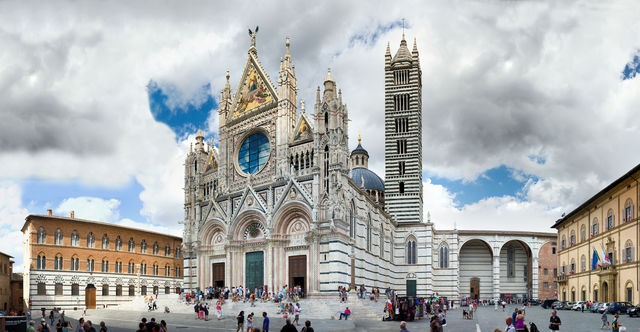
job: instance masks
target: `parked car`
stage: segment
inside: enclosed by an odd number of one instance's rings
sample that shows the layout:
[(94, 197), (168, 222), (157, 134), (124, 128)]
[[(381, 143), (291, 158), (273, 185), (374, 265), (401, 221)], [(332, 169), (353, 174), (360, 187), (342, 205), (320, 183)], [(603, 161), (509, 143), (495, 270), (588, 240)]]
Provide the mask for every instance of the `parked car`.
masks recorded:
[(593, 313), (597, 313), (598, 311), (598, 309), (601, 304), (600, 302), (593, 302), (589, 309), (589, 311)]
[(528, 301), (529, 305), (534, 306), (539, 305), (543, 302), (537, 299), (529, 299)]
[(604, 303), (599, 303), (599, 305), (597, 311), (598, 313), (602, 313), (606, 310), (608, 309), (610, 303), (602, 302)]
[(575, 302), (565, 302), (565, 306), (564, 304), (563, 310), (572, 310), (573, 306)]
[(575, 311), (579, 311), (583, 310), (583, 306), (587, 305), (584, 302), (580, 301), (574, 303), (571, 309)]
[(558, 300), (554, 299), (546, 299), (542, 302), (541, 306), (542, 308), (547, 309), (551, 308), (551, 305)]
[(640, 315), (640, 305), (636, 305), (638, 306), (635, 306), (628, 308), (627, 312), (630, 318), (631, 317), (639, 317)]
[(563, 306), (564, 305), (563, 302), (559, 301), (554, 301), (551, 307), (551, 308), (555, 310), (561, 310), (561, 309)]
[(611, 303), (610, 303), (607, 310), (612, 314), (628, 313), (627, 312), (628, 308), (632, 307), (632, 304), (631, 304), (627, 302), (613, 302)]

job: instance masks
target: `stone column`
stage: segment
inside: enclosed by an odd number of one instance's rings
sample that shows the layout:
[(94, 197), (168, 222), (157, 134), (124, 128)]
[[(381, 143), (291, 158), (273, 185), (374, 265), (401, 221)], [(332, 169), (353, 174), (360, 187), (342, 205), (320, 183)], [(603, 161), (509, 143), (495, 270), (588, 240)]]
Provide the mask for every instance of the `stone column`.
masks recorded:
[(493, 256), (493, 281), (493, 296), (494, 300), (498, 300), (500, 296), (500, 258), (499, 254)]
[(532, 298), (537, 299), (538, 297), (538, 289), (539, 285), (538, 274), (538, 266), (539, 262), (538, 260), (538, 256), (535, 252), (532, 258), (532, 270), (531, 274), (532, 282)]

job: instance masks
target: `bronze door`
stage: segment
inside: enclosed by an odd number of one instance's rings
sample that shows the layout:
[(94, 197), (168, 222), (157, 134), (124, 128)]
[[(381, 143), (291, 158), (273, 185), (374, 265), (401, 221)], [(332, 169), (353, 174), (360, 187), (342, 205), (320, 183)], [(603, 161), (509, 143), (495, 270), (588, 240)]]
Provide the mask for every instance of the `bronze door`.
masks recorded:
[(96, 289), (94, 285), (92, 284), (88, 284), (85, 290), (85, 307), (88, 309), (95, 309), (96, 307)]
[(224, 275), (225, 273), (225, 263), (213, 263), (212, 266), (212, 274), (213, 286), (216, 287), (224, 287), (225, 285), (224, 281), (225, 277)]
[(304, 292), (306, 288), (305, 286), (306, 282), (306, 270), (307, 266), (306, 259), (306, 255), (302, 255), (298, 256), (289, 256), (289, 287), (293, 287), (300, 286)]
[(478, 300), (479, 298), (479, 279), (473, 279), (471, 280), (470, 281), (470, 297), (473, 299)]

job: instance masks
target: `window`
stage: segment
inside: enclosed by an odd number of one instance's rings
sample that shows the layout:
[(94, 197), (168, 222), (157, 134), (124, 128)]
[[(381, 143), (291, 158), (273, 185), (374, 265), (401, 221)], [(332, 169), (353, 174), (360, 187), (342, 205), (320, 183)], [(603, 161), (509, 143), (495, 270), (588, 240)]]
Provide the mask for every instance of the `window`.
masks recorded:
[(547, 282), (543, 282), (543, 288), (549, 288), (549, 283)]
[[(557, 289), (557, 283), (555, 280), (553, 283), (553, 288), (556, 289)], [(596, 300), (597, 302), (597, 297)]]
[(122, 263), (121, 261), (117, 261), (115, 264), (115, 272), (118, 273), (122, 273)]
[(557, 251), (556, 247), (552, 247), (552, 254), (556, 254), (556, 249)]
[(109, 294), (109, 285), (107, 284), (103, 284), (102, 287), (102, 296), (108, 296)]
[(396, 141), (397, 149), (397, 154), (406, 154), (407, 152), (407, 140), (405, 139), (400, 139)]
[(159, 272), (158, 271), (158, 266), (159, 265), (155, 264), (153, 266), (153, 275), (156, 276), (157, 276)]
[(169, 286), (165, 286), (165, 294), (170, 294), (170, 287)]
[(327, 193), (329, 190), (329, 164), (330, 160), (329, 149), (328, 145), (326, 145), (324, 151), (324, 188)]
[(633, 204), (631, 200), (627, 200), (625, 204), (625, 207), (623, 213), (623, 221), (626, 222), (631, 221), (633, 218)]
[(402, 94), (398, 95), (394, 95), (394, 106), (396, 111), (402, 111), (409, 110), (410, 104), (410, 95), (408, 94)]
[(371, 251), (371, 230), (372, 226), (371, 224), (370, 215), (369, 218), (367, 222), (366, 243), (366, 247), (367, 251)]
[(633, 295), (632, 297), (633, 292), (632, 287), (627, 287), (626, 290), (626, 300), (624, 301), (631, 303), (633, 302)]
[(612, 210), (609, 210), (607, 217), (607, 229), (609, 230), (614, 228), (614, 215)]
[(128, 272), (129, 274), (133, 274), (135, 270), (135, 264), (133, 262), (129, 262), (128, 265)]
[(102, 249), (109, 249), (109, 239), (107, 235), (108, 234), (104, 234), (102, 238)]
[(591, 232), (591, 236), (597, 236), (598, 234), (598, 222), (597, 218), (594, 218), (593, 220)]
[(558, 276), (558, 273), (557, 268), (554, 268), (553, 273), (554, 276)]
[(108, 260), (102, 260), (102, 267), (101, 271), (104, 272), (109, 272), (109, 264)]
[(153, 249), (153, 255), (158, 255), (159, 253), (159, 246), (157, 242), (154, 242)]
[(168, 277), (170, 276), (170, 269), (169, 265), (166, 265), (165, 268), (165, 276)]
[(440, 248), (439, 253), (440, 257), (440, 263), (439, 261), (440, 268), (448, 268), (448, 247), (444, 245), (443, 244)]
[(63, 268), (63, 260), (61, 256), (56, 256), (54, 259), (54, 269), (57, 270), (62, 270)]
[(115, 241), (115, 250), (120, 251), (122, 247), (122, 241), (120, 236), (117, 236), (116, 240)]
[(62, 235), (62, 231), (58, 228), (55, 233), (54, 236), (54, 243), (57, 245), (62, 245), (63, 236)]
[(399, 181), (399, 193), (402, 193), (400, 194), (404, 193), (405, 189), (405, 183), (401, 181), (400, 183)]
[(573, 246), (575, 243), (575, 232), (572, 230), (570, 234), (570, 246)]
[(381, 229), (379, 235), (379, 256), (380, 258), (384, 258), (384, 228), (381, 224)]
[(416, 264), (417, 259), (416, 250), (416, 241), (412, 239), (407, 242), (407, 264)]
[(71, 295), (79, 295), (79, 284), (75, 283), (71, 285)]
[(145, 240), (144, 239), (141, 243), (141, 249), (140, 247), (141, 253), (146, 253), (147, 249), (147, 245)]
[(180, 258), (181, 256), (181, 249), (178, 247), (176, 247), (175, 252), (175, 256), (176, 258)]
[(583, 255), (581, 258), (581, 270), (582, 272), (586, 271), (586, 257)]
[(46, 257), (43, 255), (38, 255), (37, 258), (37, 269), (45, 269), (46, 267)]
[(175, 267), (175, 277), (180, 277), (180, 269), (179, 267)]
[(169, 245), (166, 245), (165, 248), (165, 256), (170, 256), (171, 254), (171, 249)]
[(74, 246), (78, 247), (79, 245), (79, 236), (76, 230), (74, 230), (71, 235), (71, 245)]
[(398, 133), (405, 133), (409, 131), (409, 123), (408, 118), (404, 117), (403, 118), (399, 118), (395, 119), (395, 132)]
[(507, 276), (510, 278), (515, 277), (515, 248), (511, 245), (510, 244), (507, 248)]
[(581, 228), (581, 241), (585, 241), (586, 239), (586, 229), (585, 225), (582, 225)]
[(349, 211), (350, 231), (350, 236), (351, 238), (355, 238), (356, 234), (356, 224), (355, 207), (352, 201), (351, 206)]
[(394, 78), (394, 82), (396, 85), (403, 84), (407, 84), (409, 81), (409, 71), (408, 69), (404, 69), (402, 70), (397, 70), (393, 72)]
[(610, 260), (611, 264), (615, 264), (614, 258), (614, 254), (613, 249), (609, 249), (608, 254), (609, 262)]
[(134, 238), (130, 238), (129, 242), (128, 243), (128, 251), (130, 252), (134, 252), (135, 248), (135, 243), (133, 239)]
[(63, 284), (61, 283), (55, 283), (54, 290), (54, 294), (57, 295), (63, 295)]
[(406, 167), (405, 161), (399, 161), (398, 164), (398, 172), (400, 176), (401, 176), (405, 175)]
[(74, 271), (78, 271), (79, 269), (79, 258), (74, 258), (72, 257), (70, 262), (71, 264), (71, 270)]
[(135, 286), (133, 285), (129, 285), (128, 290), (128, 295), (131, 296), (135, 296)]
[(142, 263), (140, 266), (140, 274), (145, 275), (146, 275), (146, 269), (147, 265), (146, 263)]
[(43, 227), (39, 227), (39, 228), (37, 232), (37, 242), (38, 244), (42, 244), (46, 243), (46, 232)]
[(625, 263), (633, 262), (633, 244), (631, 241), (627, 241), (624, 250), (624, 255)]
[(570, 265), (570, 273), (575, 273), (575, 261), (576, 260), (572, 259)]
[(566, 247), (566, 239), (564, 235), (563, 234), (561, 241), (561, 249), (565, 249)]
[(324, 115), (324, 123), (325, 131), (328, 131), (329, 127), (329, 117), (328, 112), (325, 112)]
[(87, 259), (87, 271), (92, 272), (94, 271), (94, 259)]
[(263, 133), (257, 133), (253, 134), (246, 138), (240, 147), (238, 154), (238, 165), (243, 172), (250, 174), (254, 174), (261, 170), (266, 163), (268, 159), (270, 151), (269, 140)]
[(147, 286), (143, 285), (142, 287), (141, 285), (141, 295), (147, 295)]
[(37, 295), (46, 295), (46, 284), (42, 282), (38, 282), (40, 283), (37, 283)]
[(87, 248), (94, 248), (95, 242), (95, 238), (92, 232), (88, 232), (90, 233), (87, 236)]
[(545, 268), (543, 270), (543, 275), (548, 275), (548, 270), (549, 269)]
[(116, 285), (116, 296), (122, 296), (122, 285)]

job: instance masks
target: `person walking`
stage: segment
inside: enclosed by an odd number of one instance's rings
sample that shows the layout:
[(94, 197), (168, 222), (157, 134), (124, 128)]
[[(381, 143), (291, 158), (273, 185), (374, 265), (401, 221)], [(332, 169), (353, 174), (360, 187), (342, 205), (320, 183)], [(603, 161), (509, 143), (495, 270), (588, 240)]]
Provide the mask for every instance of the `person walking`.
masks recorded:
[(557, 315), (557, 314), (556, 310), (553, 310), (550, 318), (550, 322), (549, 329), (553, 331), (555, 331), (560, 330), (561, 322), (560, 318)]
[(305, 321), (305, 325), (301, 330), (301, 332), (314, 332), (314, 330), (311, 326), (311, 322), (308, 320)]
[(220, 301), (218, 301), (216, 305), (217, 317), (218, 320), (220, 320), (222, 315), (222, 310)]
[(244, 332), (244, 311), (241, 311), (236, 318), (237, 320), (237, 327), (236, 332)]
[(430, 332), (440, 332), (442, 327), (439, 322), (438, 316), (434, 315), (432, 317), (431, 315), (430, 326)]
[(519, 312), (518, 310), (518, 314), (516, 317), (515, 323), (515, 327), (516, 331), (520, 332), (524, 332), (526, 327), (525, 324), (524, 314), (522, 310), (520, 310)]
[(253, 330), (253, 318), (254, 314), (253, 312), (247, 316), (247, 332), (252, 332)]
[(506, 327), (504, 331), (507, 332), (516, 332), (516, 330), (513, 324), (513, 321), (511, 317), (507, 317), (505, 323), (506, 323)]
[(269, 332), (269, 326), (270, 320), (268, 316), (267, 318), (267, 313), (265, 312), (262, 313), (263, 318), (263, 322), (262, 327), (263, 332)]
[(300, 311), (300, 307), (299, 303), (296, 303), (293, 310), (294, 310), (294, 322), (296, 326), (299, 326), (299, 319)]
[(607, 314), (607, 310), (605, 310), (601, 316), (601, 318), (602, 324), (601, 329), (604, 329), (606, 324), (606, 328), (609, 328), (610, 325), (609, 324)]
[(611, 325), (612, 331), (613, 332), (619, 332), (619, 329), (620, 327), (618, 319), (619, 319), (619, 315), (617, 314), (615, 314), (614, 317), (614, 319)]
[(403, 320), (400, 324), (400, 332), (410, 332), (406, 327), (406, 322), (404, 321)]
[(101, 321), (99, 324), (100, 328), (99, 332), (107, 332), (107, 328), (104, 321)]
[(295, 326), (291, 324), (291, 321), (288, 317), (286, 320), (286, 324), (284, 325), (280, 331), (281, 332), (298, 332)]

